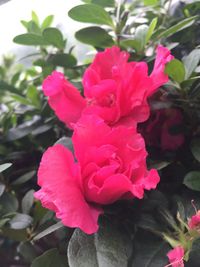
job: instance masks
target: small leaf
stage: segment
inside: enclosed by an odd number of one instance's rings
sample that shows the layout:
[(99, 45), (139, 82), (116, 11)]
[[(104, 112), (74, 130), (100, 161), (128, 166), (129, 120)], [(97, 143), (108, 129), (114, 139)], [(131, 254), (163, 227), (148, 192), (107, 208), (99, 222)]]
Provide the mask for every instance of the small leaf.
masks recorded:
[(53, 225), (52, 225), (43, 231), (36, 235), (33, 239), (33, 241), (39, 240), (39, 239), (43, 238), (43, 237), (48, 235), (65, 226), (61, 223), (63, 222), (59, 222), (57, 223)]
[(52, 22), (53, 22), (54, 16), (52, 15), (50, 15), (46, 17), (42, 23), (41, 28), (43, 30), (51, 26)]
[(28, 242), (24, 242), (20, 243), (18, 247), (17, 246), (17, 250), (23, 257), (28, 263), (30, 263), (37, 257), (37, 253), (36, 249), (34, 245), (27, 241)]
[(48, 62), (52, 63), (53, 65), (58, 66), (69, 68), (71, 68), (75, 66), (77, 62), (76, 58), (73, 55), (69, 54), (64, 53), (60, 54), (54, 54), (53, 56), (53, 54), (49, 56)]
[(5, 192), (4, 192), (0, 199), (0, 208), (1, 214), (5, 214), (9, 213), (16, 212), (16, 211), (18, 208), (18, 202), (17, 198), (13, 195), (9, 193)]
[(32, 12), (32, 19), (39, 27), (39, 19), (37, 15), (33, 10)]
[(38, 257), (32, 262), (31, 267), (56, 267), (67, 267), (67, 257), (65, 255), (61, 255), (57, 249), (55, 248), (54, 248), (47, 251), (40, 256)]
[(65, 45), (65, 41), (64, 41), (62, 33), (56, 28), (50, 27), (52, 28), (48, 28), (44, 29), (43, 33), (42, 34), (45, 41), (50, 44), (60, 49), (64, 49)]
[(3, 163), (5, 164), (1, 164), (0, 167), (0, 173), (9, 168), (10, 166), (11, 168), (12, 163)]
[(200, 162), (200, 139), (196, 139), (192, 140), (192, 142), (190, 148), (193, 155), (196, 160)]
[(200, 49), (194, 49), (190, 54), (183, 58), (183, 60), (185, 67), (186, 71), (185, 75), (185, 79), (188, 79), (195, 70), (198, 65), (198, 64), (200, 60)]
[(192, 171), (188, 173), (187, 173), (185, 177), (184, 176), (184, 180), (183, 183), (189, 188), (196, 191), (200, 191), (200, 171)]
[(168, 63), (167, 64), (165, 68), (165, 73), (169, 75), (169, 77), (173, 79), (175, 81), (179, 83), (182, 83), (180, 82), (184, 81), (185, 75), (185, 69), (183, 63), (177, 59), (174, 59)]
[(24, 45), (37, 46), (48, 45), (48, 42), (45, 41), (42, 36), (36, 34), (30, 33), (24, 33), (26, 34), (22, 34), (17, 36), (13, 39), (13, 43), (14, 42), (18, 44)]
[(93, 4), (87, 4), (83, 5), (79, 5), (71, 9), (68, 13), (69, 17), (77, 21), (81, 22), (85, 22), (98, 24), (102, 25), (108, 25), (113, 26), (113, 23), (111, 18), (109, 14), (101, 7), (97, 5)]
[(26, 214), (30, 214), (29, 213), (32, 207), (34, 201), (34, 197), (33, 193), (36, 191), (33, 190), (29, 190), (25, 195), (22, 200), (22, 212)]
[(114, 43), (112, 37), (103, 29), (99, 27), (86, 27), (88, 28), (84, 28), (76, 32), (75, 35), (76, 39), (80, 41), (81, 42), (97, 47), (108, 47), (113, 45)]
[(13, 182), (10, 184), (15, 185), (19, 185), (24, 183), (28, 181), (35, 175), (36, 171), (34, 170), (29, 172), (28, 172), (25, 174), (21, 176)]
[(73, 146), (72, 139), (69, 137), (63, 137), (59, 139), (55, 144), (60, 144), (64, 146), (68, 149), (73, 152), (74, 151)]
[(4, 192), (6, 187), (3, 183), (0, 182), (0, 198), (1, 196)]
[(11, 228), (14, 229), (24, 229), (28, 227), (32, 223), (32, 219), (29, 215), (25, 214), (24, 214), (19, 213), (15, 215), (9, 222)]
[(148, 29), (146, 36), (145, 43), (149, 43), (148, 42), (150, 39), (154, 31), (154, 29), (155, 29), (157, 24), (158, 18), (154, 18), (151, 22)]
[(167, 29), (161, 32), (158, 36), (159, 40), (161, 38), (165, 38), (170, 36), (177, 32), (182, 30), (192, 25), (197, 17), (198, 16), (192, 16), (194, 17), (187, 18), (181, 21)]
[(147, 36), (149, 28), (148, 26), (144, 24), (145, 25), (141, 25), (136, 28), (134, 39), (138, 41), (137, 42), (139, 43), (139, 51), (143, 50), (146, 43)]

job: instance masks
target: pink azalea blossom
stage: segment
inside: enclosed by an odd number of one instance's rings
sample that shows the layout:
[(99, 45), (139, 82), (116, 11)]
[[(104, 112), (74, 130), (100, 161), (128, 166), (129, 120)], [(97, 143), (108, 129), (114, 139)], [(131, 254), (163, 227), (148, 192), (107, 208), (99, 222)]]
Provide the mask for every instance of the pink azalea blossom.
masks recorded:
[(155, 169), (148, 171), (146, 165), (146, 157), (147, 155), (143, 138), (136, 131), (134, 127), (119, 126), (112, 128), (105, 123), (102, 119), (94, 115), (88, 116), (84, 115), (75, 126), (74, 134), (72, 138), (77, 162), (75, 162), (72, 154), (68, 149), (61, 145), (56, 145), (48, 149), (44, 154), (38, 172), (38, 183), (42, 189), (35, 193), (35, 197), (41, 201), (43, 206), (56, 212), (56, 216), (62, 220), (63, 224), (72, 227), (78, 227), (88, 234), (95, 233), (98, 229), (98, 216), (103, 213), (102, 209), (103, 205), (110, 204), (120, 199), (143, 198), (144, 190), (155, 189), (159, 181), (159, 175)]
[(169, 260), (170, 264), (166, 266), (179, 267), (184, 267), (183, 256), (184, 258), (184, 251), (183, 247), (179, 246), (177, 247), (176, 247), (168, 252), (167, 256)]
[(48, 102), (50, 106), (55, 112), (58, 118), (67, 125), (67, 126), (71, 128), (71, 124), (76, 122), (79, 118), (81, 115), (83, 109), (86, 105), (86, 100), (81, 96), (79, 91), (69, 82), (67, 81), (62, 73), (56, 71), (52, 71), (54, 72), (44, 80), (43, 85), (42, 84), (44, 94), (48, 97)]
[(143, 136), (145, 140), (146, 144), (157, 147), (159, 147), (163, 150), (175, 150), (182, 146), (185, 140), (184, 134), (182, 133), (176, 133), (172, 134), (170, 131), (173, 127), (177, 127), (183, 123), (183, 117), (181, 112), (179, 109), (171, 108), (167, 108), (169, 109), (164, 109), (156, 110), (152, 111), (149, 119), (144, 123), (140, 125), (139, 124), (139, 129)]
[(200, 230), (200, 209), (195, 215), (191, 217), (188, 223), (190, 229), (196, 229)]
[(87, 114), (96, 114), (105, 120), (109, 124), (115, 124), (120, 121), (127, 124), (131, 124), (144, 121), (149, 117), (149, 106), (147, 100), (159, 87), (168, 81), (168, 77), (164, 72), (165, 64), (174, 58), (166, 47), (157, 46), (154, 68), (150, 76), (148, 74), (148, 65), (144, 62), (128, 62), (129, 54), (124, 51), (120, 51), (120, 47), (114, 47), (105, 49), (105, 51), (97, 53), (92, 64), (88, 67), (83, 76), (84, 98), (80, 95), (77, 89), (66, 80), (62, 74), (54, 71), (51, 75), (46, 78), (43, 84), (43, 90), (48, 99), (50, 105), (60, 120), (70, 126), (78, 121), (82, 113)]

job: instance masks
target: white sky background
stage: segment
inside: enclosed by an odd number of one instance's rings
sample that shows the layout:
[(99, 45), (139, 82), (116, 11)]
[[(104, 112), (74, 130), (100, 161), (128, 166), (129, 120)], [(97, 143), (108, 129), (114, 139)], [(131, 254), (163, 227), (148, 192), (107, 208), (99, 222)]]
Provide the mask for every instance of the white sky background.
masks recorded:
[[(57, 26), (68, 40), (68, 47), (76, 42), (73, 36), (75, 31), (87, 25), (82, 26), (82, 24), (74, 21), (68, 17), (67, 13), (72, 7), (82, 3), (84, 3), (79, 0), (12, 0), (0, 6), (0, 55), (5, 54), (11, 53), (18, 54), (18, 58), (22, 57), (30, 53), (26, 46), (17, 45), (12, 42), (12, 40), (16, 35), (21, 34), (26, 32), (25, 28), (21, 25), (20, 20), (30, 20), (32, 10), (34, 10), (38, 16), (41, 22), (47, 15), (54, 15), (54, 20), (52, 26)], [(80, 44), (75, 51), (76, 55), (78, 54), (80, 59), (84, 59), (87, 49), (85, 45)]]

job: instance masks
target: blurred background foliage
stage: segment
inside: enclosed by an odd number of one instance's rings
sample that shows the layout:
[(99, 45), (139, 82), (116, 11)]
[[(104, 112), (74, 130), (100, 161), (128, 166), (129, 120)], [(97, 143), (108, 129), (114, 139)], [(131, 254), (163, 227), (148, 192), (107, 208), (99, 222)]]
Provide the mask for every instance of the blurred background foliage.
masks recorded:
[[(160, 267), (167, 264), (166, 254), (169, 249), (168, 245), (157, 234), (163, 232), (174, 233), (170, 223), (178, 223), (176, 216), (178, 210), (184, 220), (196, 212), (192, 210), (191, 199), (195, 200), (196, 206), (200, 209), (200, 91), (200, 1), (142, 0), (144, 1), (84, 0), (82, 4), (71, 9), (67, 15), (72, 19), (83, 23), (87, 26), (74, 33), (78, 42), (89, 45), (91, 53), (86, 54), (84, 60), (80, 62), (74, 52), (74, 46), (69, 46), (68, 41), (60, 30), (54, 27), (52, 15), (42, 19), (33, 11), (29, 21), (21, 21), (24, 27), (24, 33), (14, 37), (13, 41), (18, 44), (36, 47), (36, 53), (27, 56), (33, 58), (32, 67), (27, 67), (15, 61), (15, 56), (3, 55), (0, 67), (0, 203), (0, 267), (16, 267), (29, 266), (33, 267), (64, 266), (89, 266), (87, 262), (91, 257), (93, 249), (102, 250), (106, 239), (107, 249), (111, 256), (124, 259), (120, 266), (135, 266)], [(41, 207), (40, 203), (34, 200), (33, 193), (37, 188), (36, 180), (38, 167), (42, 154), (46, 148), (58, 141), (71, 148), (70, 137), (71, 133), (55, 116), (48, 106), (47, 101), (41, 91), (42, 80), (55, 69), (63, 71), (70, 81), (82, 90), (81, 78), (90, 61), (91, 55), (113, 45), (117, 45), (131, 53), (131, 60), (138, 61), (146, 61), (151, 69), (155, 55), (155, 47), (160, 43), (169, 48), (176, 59), (168, 64), (165, 71), (171, 79), (150, 101), (153, 113), (158, 110), (177, 109), (181, 112), (183, 120), (177, 125), (171, 125), (169, 131), (172, 136), (179, 134), (184, 135), (184, 142), (176, 149), (169, 149), (163, 150), (160, 144), (147, 143), (149, 155), (148, 164), (159, 170), (161, 178), (161, 183), (156, 191), (148, 193), (142, 201), (135, 201), (128, 203), (120, 202), (110, 206), (106, 207), (106, 223), (111, 235), (113, 234), (119, 247), (117, 253), (113, 244), (109, 243), (108, 233), (103, 229), (101, 233), (96, 235), (96, 241), (80, 232), (64, 227), (56, 219), (53, 213)], [(196, 242), (191, 257), (186, 266), (199, 267), (200, 257), (198, 252), (200, 245)], [(102, 258), (108, 262), (110, 256), (102, 252), (101, 258), (91, 259), (91, 266), (104, 266)], [(124, 233), (123, 238), (109, 226), (111, 219), (113, 225)], [(67, 258), (67, 248), (71, 237), (68, 253), (69, 264)], [(124, 244), (122, 239), (130, 237), (128, 241)], [(119, 266), (110, 263), (105, 266)], [(80, 251), (75, 253), (76, 248)]]

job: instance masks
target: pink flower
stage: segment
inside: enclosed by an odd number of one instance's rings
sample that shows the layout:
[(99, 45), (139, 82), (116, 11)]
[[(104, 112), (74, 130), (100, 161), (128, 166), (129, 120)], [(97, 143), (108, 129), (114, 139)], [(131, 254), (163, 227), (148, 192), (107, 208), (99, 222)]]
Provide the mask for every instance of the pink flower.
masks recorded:
[(54, 72), (44, 80), (43, 85), (42, 84), (44, 94), (48, 97), (48, 102), (50, 106), (55, 112), (58, 118), (63, 122), (69, 127), (72, 128), (71, 124), (76, 122), (79, 118), (81, 115), (82, 111), (86, 105), (86, 100), (81, 96), (79, 92), (71, 83), (67, 81), (62, 73), (56, 71), (52, 71)]
[(179, 246), (177, 247), (176, 247), (168, 252), (167, 256), (169, 260), (170, 263), (171, 264), (166, 266), (179, 267), (184, 267), (183, 256), (184, 258), (184, 251), (183, 247)]
[(195, 215), (191, 217), (188, 223), (190, 229), (196, 229), (200, 230), (200, 209)]
[(164, 150), (174, 150), (178, 149), (181, 145), (183, 145), (185, 138), (183, 134), (184, 133), (174, 133), (174, 134), (170, 132), (173, 128), (173, 127), (177, 127), (181, 125), (183, 122), (183, 117), (181, 112), (179, 109), (171, 108), (167, 108), (169, 109), (164, 109), (156, 110), (152, 111), (149, 120), (139, 126), (139, 129), (145, 139), (146, 144), (157, 147), (161, 147), (163, 151)]
[(74, 161), (72, 154), (69, 150), (61, 145), (56, 145), (48, 149), (43, 156), (38, 173), (38, 184), (42, 187), (39, 191), (35, 193), (35, 197), (41, 200), (43, 206), (48, 208), (56, 212), (56, 216), (62, 220), (63, 224), (72, 227), (78, 227), (88, 234), (95, 233), (98, 229), (98, 217), (102, 212), (102, 205), (110, 204), (120, 199), (142, 198), (145, 190), (155, 189), (159, 181), (159, 177), (157, 171), (153, 169), (148, 171), (146, 165), (146, 156), (145, 145), (142, 137), (136, 132), (135, 128), (129, 128), (122, 126), (112, 128), (105, 124), (103, 120), (95, 115), (91, 116), (83, 116), (75, 126), (74, 134), (72, 138), (77, 162)]
[[(83, 77), (83, 82), (85, 99), (77, 92), (75, 87), (65, 80), (62, 74), (55, 72), (44, 81), (43, 88), (45, 95), (49, 97), (49, 103), (59, 118), (61, 120), (71, 127), (73, 123), (77, 122), (82, 113), (87, 114), (96, 114), (105, 120), (109, 124), (116, 124), (120, 121), (127, 124), (131, 124), (144, 121), (149, 117), (149, 106), (147, 101), (149, 96), (153, 94), (159, 87), (168, 81), (168, 76), (164, 72), (165, 64), (174, 58), (166, 47), (158, 46), (156, 53), (157, 53), (153, 71), (149, 77), (148, 72), (148, 65), (144, 62), (128, 62), (129, 54), (124, 51), (120, 51), (119, 47), (106, 48), (105, 51), (97, 53), (92, 64), (87, 69)], [(85, 106), (87, 101), (87, 106)]]

